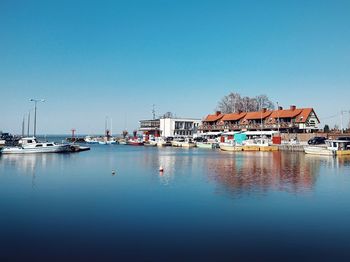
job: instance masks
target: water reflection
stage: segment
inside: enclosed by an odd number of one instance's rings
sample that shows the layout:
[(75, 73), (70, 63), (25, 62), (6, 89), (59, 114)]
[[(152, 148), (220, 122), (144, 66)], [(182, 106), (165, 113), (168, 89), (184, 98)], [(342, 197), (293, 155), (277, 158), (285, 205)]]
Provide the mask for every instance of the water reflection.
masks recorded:
[[(180, 183), (198, 183), (202, 181), (211, 183), (217, 192), (237, 196), (241, 196), (245, 194), (265, 194), (272, 191), (279, 191), (293, 193), (307, 192), (313, 190), (322, 169), (327, 170), (331, 173), (336, 173), (337, 170), (350, 169), (350, 156), (336, 158), (325, 156), (313, 156), (292, 152), (240, 152), (232, 153), (228, 152), (197, 150), (187, 150), (168, 148), (164, 149), (152, 148), (142, 148), (138, 149), (132, 148), (112, 147), (114, 148), (102, 148), (86, 155), (70, 154), (43, 154), (21, 155), (0, 155), (0, 175), (8, 173), (32, 176), (32, 188), (36, 186), (36, 175), (53, 171), (68, 172), (85, 172), (87, 167), (90, 172), (98, 174), (102, 169), (115, 170), (131, 170), (136, 176), (147, 176), (165, 186)], [(164, 168), (164, 172), (159, 172), (160, 165)], [(189, 182), (189, 178), (194, 180)]]
[(309, 192), (313, 190), (317, 181), (321, 168), (328, 169), (334, 172), (339, 169), (349, 168), (350, 164), (350, 157), (335, 158), (327, 156), (310, 156), (303, 153), (291, 152), (242, 152), (234, 153), (214, 151), (206, 153), (202, 153), (202, 151), (194, 151), (190, 152), (186, 151), (178, 150), (178, 152), (170, 151), (163, 151), (159, 150), (156, 155), (148, 156), (143, 159), (143, 165), (149, 165), (151, 160), (153, 166), (163, 166), (165, 171), (159, 174), (159, 179), (161, 184), (168, 185), (175, 182), (181, 175), (191, 176), (200, 174), (205, 175), (210, 183), (215, 183), (217, 192), (226, 193), (236, 196), (240, 196), (253, 193), (258, 194), (265, 194), (271, 191), (278, 191), (292, 193), (296, 193)]
[(54, 163), (54, 165), (61, 164), (63, 160), (67, 158), (70, 154), (55, 154), (28, 154), (20, 155), (12, 154), (14, 155), (6, 154), (0, 156), (0, 171), (5, 172), (8, 168), (12, 168), (17, 170), (22, 171), (21, 174), (27, 174), (33, 172), (38, 167), (45, 169), (50, 163)]
[(220, 186), (218, 190), (226, 192), (235, 195), (240, 195), (254, 193), (266, 194), (269, 191), (283, 191), (291, 193), (299, 193), (313, 190), (321, 168), (340, 168), (349, 164), (350, 159), (328, 157), (324, 158), (304, 155), (303, 153), (265, 152), (244, 152), (233, 154), (225, 154), (226, 157), (215, 159), (208, 158), (206, 162), (209, 171), (207, 173), (210, 180), (217, 182)]

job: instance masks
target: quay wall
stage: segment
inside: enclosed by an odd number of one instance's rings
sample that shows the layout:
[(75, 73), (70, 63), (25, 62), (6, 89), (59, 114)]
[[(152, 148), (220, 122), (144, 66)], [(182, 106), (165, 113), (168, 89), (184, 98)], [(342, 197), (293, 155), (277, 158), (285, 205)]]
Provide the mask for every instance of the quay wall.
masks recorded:
[(283, 144), (282, 145), (278, 145), (278, 150), (281, 151), (285, 151), (300, 152), (304, 152), (304, 145), (296, 144), (297, 145)]

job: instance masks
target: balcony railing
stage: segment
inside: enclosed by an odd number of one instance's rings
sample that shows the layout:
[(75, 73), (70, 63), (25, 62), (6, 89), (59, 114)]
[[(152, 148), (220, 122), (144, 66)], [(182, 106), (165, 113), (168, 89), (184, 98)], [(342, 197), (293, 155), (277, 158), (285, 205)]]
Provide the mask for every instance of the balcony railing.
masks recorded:
[(294, 123), (290, 123), (282, 122), (284, 123), (276, 124), (263, 124), (261, 127), (261, 124), (237, 124), (213, 125), (205, 125), (199, 126), (199, 130), (217, 131), (232, 130), (240, 130), (245, 129), (249, 130), (253, 129), (257, 130), (264, 129), (279, 129), (277, 128), (284, 129), (288, 129), (299, 128), (298, 124)]

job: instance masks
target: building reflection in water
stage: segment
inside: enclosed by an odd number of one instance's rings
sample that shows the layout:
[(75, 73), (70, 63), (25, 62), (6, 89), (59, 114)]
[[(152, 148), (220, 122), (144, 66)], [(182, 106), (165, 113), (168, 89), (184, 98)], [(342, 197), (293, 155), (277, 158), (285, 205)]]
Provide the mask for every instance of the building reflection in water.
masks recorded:
[[(333, 174), (335, 170), (350, 166), (350, 157), (335, 158), (326, 156), (312, 156), (296, 152), (238, 152), (234, 153), (215, 151), (206, 152), (200, 151), (186, 151), (182, 149), (177, 149), (173, 150), (158, 150), (152, 154), (146, 154), (141, 161), (143, 165), (150, 165), (156, 170), (161, 184), (168, 185), (172, 183), (176, 183), (180, 176), (205, 176), (211, 184), (213, 181), (218, 192), (227, 193), (235, 196), (253, 193), (264, 194), (270, 191), (279, 191), (293, 193), (298, 193), (312, 191), (322, 168), (331, 169)], [(159, 165), (164, 168), (164, 172), (158, 172)]]
[(216, 181), (225, 191), (235, 195), (241, 195), (253, 193), (264, 194), (270, 190), (297, 193), (311, 191), (315, 184), (320, 172), (320, 168), (323, 166), (327, 168), (340, 168), (345, 165), (349, 165), (350, 158), (347, 159), (341, 158), (309, 156), (302, 153), (288, 152), (241, 152), (232, 154), (227, 153), (224, 157), (217, 159), (207, 159), (208, 176), (211, 181)]

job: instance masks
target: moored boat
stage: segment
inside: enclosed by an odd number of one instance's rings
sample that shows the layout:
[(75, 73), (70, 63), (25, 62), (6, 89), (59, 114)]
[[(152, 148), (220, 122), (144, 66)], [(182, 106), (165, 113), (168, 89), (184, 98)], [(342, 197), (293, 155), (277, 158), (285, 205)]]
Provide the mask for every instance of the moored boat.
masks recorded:
[(219, 144), (219, 148), (223, 151), (228, 151), (232, 152), (243, 151), (243, 146), (241, 145), (235, 144), (233, 141), (232, 143), (228, 142), (229, 143), (221, 143)]
[(350, 141), (348, 140), (326, 140), (326, 146), (308, 146), (304, 147), (304, 152), (307, 154), (320, 155), (341, 156), (346, 155), (350, 155)]
[(202, 142), (197, 142), (196, 145), (198, 148), (202, 148), (211, 149), (216, 148), (218, 147), (218, 143)]
[(19, 146), (7, 147), (2, 148), (1, 153), (4, 154), (17, 154), (38, 153), (51, 153), (70, 152), (71, 148), (69, 144), (58, 144), (54, 142), (38, 142), (36, 138), (34, 137), (25, 137), (27, 138), (23, 138), (20, 140), (20, 144)]
[(143, 140), (137, 139), (130, 139), (127, 141), (127, 145), (136, 146), (143, 146), (144, 144), (145, 143), (141, 141)]
[(96, 144), (100, 142), (98, 141), (97, 138), (89, 136), (86, 136), (84, 139), (85, 142), (91, 144)]

